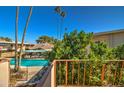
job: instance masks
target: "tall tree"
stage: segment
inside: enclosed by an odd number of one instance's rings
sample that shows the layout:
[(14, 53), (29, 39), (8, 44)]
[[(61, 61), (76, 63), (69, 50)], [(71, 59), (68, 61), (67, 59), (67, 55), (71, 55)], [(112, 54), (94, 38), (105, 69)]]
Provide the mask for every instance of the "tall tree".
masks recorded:
[(57, 34), (58, 32), (57, 36), (58, 38), (59, 33), (60, 33), (60, 38), (61, 40), (61, 35), (63, 26), (63, 20), (66, 14), (64, 11), (61, 11), (61, 7), (59, 6), (58, 5), (55, 9), (55, 11), (61, 18), (61, 22), (60, 26), (61, 24), (60, 29), (61, 31), (59, 32), (59, 20), (58, 23), (58, 31)]
[(63, 10), (60, 15), (62, 17), (61, 20), (61, 27), (60, 36), (60, 40), (62, 35), (61, 35), (63, 28), (62, 30), (63, 26), (63, 21), (66, 15), (66, 14)]
[(55, 13), (56, 11), (59, 15), (61, 12), (61, 7), (59, 6), (58, 5), (55, 9)]
[(19, 60), (19, 65), (21, 62), (22, 52), (23, 44), (24, 46), (24, 41), (26, 34), (27, 28), (30, 20), (31, 14), (32, 16), (32, 11), (33, 7), (31, 5), (28, 17), (26, 23), (23, 34), (21, 45), (20, 49)]
[[(61, 8), (62, 7), (58, 6), (57, 7), (56, 6), (54, 10), (59, 16), (61, 13)], [(57, 19), (57, 40), (59, 37), (59, 32), (60, 34), (59, 29), (60, 29), (59, 26), (59, 19)]]
[(18, 71), (19, 66), (18, 68), (19, 65), (18, 60), (18, 50), (17, 52), (18, 46), (18, 17), (19, 11), (19, 7), (17, 5), (16, 10), (16, 18), (15, 31), (15, 71)]

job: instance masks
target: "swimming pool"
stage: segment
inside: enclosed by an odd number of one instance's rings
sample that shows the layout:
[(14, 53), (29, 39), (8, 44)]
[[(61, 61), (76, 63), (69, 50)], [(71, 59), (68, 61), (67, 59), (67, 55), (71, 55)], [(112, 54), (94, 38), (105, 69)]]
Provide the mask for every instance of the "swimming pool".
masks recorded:
[[(21, 59), (21, 66), (31, 67), (34, 66), (48, 66), (49, 65), (49, 61), (48, 60), (44, 60), (34, 59)], [(11, 59), (10, 61), (10, 65), (15, 65), (15, 59)]]

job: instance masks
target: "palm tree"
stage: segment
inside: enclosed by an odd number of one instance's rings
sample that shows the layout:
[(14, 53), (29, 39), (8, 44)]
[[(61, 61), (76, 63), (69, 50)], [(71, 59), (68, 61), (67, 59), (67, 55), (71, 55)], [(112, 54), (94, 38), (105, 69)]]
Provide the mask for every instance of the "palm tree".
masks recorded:
[[(58, 6), (54, 9), (55, 11), (59, 16), (61, 13), (61, 8), (62, 7)], [(59, 21), (58, 19), (57, 30), (57, 40), (59, 36)]]
[(62, 17), (61, 20), (61, 27), (60, 38), (61, 40), (61, 36), (63, 25), (63, 21), (66, 15), (66, 14), (63, 10), (60, 15)]
[(64, 18), (66, 14), (63, 10), (61, 13), (62, 18), (63, 17)]
[[(61, 13), (61, 8), (62, 7), (58, 6), (55, 8), (55, 12), (60, 15), (61, 18), (62, 16), (61, 21), (61, 29), (60, 34), (60, 38), (61, 40), (61, 36), (62, 30), (63, 20), (66, 14), (63, 10)], [(59, 27), (57, 28), (59, 29)], [(58, 31), (59, 34), (59, 30)], [(59, 22), (58, 23), (59, 25)], [(57, 36), (58, 38), (58, 35)]]
[(17, 6), (16, 9), (16, 22), (15, 26), (16, 24), (15, 29), (15, 71), (18, 71), (19, 66), (18, 61), (18, 51), (17, 53), (18, 45), (18, 18), (19, 10), (19, 6)]
[(61, 13), (61, 8), (62, 7), (58, 6), (55, 8), (55, 12), (59, 14)]
[(32, 11), (33, 7), (31, 5), (30, 10), (26, 23), (23, 34), (21, 45), (20, 50), (19, 59), (19, 63), (21, 63), (22, 52), (23, 44), (24, 46), (24, 41), (26, 34), (27, 28), (30, 20), (31, 14), (32, 16)]

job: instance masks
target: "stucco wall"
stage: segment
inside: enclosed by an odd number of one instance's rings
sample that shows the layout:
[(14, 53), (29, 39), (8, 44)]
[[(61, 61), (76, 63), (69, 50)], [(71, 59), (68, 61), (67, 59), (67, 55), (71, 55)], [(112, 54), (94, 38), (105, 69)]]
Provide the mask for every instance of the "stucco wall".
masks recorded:
[(121, 44), (124, 44), (124, 33), (116, 33), (118, 34), (113, 34), (113, 38), (112, 36), (113, 42), (113, 46), (111, 47), (115, 47)]
[(99, 41), (105, 42), (109, 45), (107, 46), (110, 46), (110, 43), (109, 38), (110, 40), (109, 35), (101, 35), (99, 36), (94, 36), (93, 40), (94, 42)]
[(120, 32), (122, 33), (117, 33), (111, 34), (113, 33), (109, 34), (103, 35), (94, 36), (93, 40), (96, 41), (105, 41), (108, 45), (110, 47), (115, 47), (121, 44), (124, 44), (124, 32)]
[(8, 87), (9, 83), (9, 64), (8, 60), (3, 60), (5, 61), (1, 60), (0, 61), (0, 87)]

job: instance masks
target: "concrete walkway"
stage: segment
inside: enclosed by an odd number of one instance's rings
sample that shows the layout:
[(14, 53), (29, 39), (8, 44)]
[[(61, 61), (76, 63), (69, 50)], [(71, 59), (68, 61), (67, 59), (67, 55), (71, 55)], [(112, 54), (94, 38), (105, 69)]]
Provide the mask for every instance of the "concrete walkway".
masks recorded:
[(51, 87), (51, 70), (52, 66), (49, 66), (47, 70), (42, 78), (39, 82), (36, 87)]

